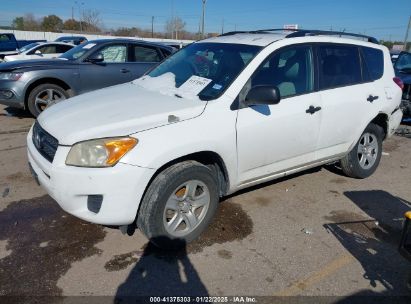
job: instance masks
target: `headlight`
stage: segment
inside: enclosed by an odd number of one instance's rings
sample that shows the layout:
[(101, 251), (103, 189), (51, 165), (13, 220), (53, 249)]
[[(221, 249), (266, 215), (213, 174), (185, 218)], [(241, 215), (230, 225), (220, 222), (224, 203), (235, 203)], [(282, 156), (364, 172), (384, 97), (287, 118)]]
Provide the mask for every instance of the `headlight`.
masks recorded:
[(7, 73), (0, 73), (0, 80), (9, 80), (16, 81), (20, 79), (23, 74), (24, 73), (5, 72)]
[(138, 141), (137, 139), (130, 137), (125, 137), (123, 138), (106, 138), (87, 141), (75, 144), (71, 149), (66, 159), (66, 165), (85, 167), (109, 167), (113, 166), (130, 150), (137, 145)]

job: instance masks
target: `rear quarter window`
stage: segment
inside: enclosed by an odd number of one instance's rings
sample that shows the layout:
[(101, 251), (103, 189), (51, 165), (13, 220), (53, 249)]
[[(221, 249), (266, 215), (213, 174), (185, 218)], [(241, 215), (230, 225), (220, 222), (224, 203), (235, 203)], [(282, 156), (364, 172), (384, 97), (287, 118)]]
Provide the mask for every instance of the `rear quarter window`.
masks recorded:
[(384, 59), (382, 50), (366, 47), (362, 47), (363, 63), (363, 75), (365, 81), (373, 81), (379, 79), (383, 76), (384, 70)]

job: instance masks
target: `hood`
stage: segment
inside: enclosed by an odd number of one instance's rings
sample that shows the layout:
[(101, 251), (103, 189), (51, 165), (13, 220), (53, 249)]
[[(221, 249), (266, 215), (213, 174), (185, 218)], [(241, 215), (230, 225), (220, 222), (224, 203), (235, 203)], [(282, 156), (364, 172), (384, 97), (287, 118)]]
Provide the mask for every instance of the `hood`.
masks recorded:
[(202, 114), (207, 102), (199, 100), (193, 100), (164, 95), (147, 89), (132, 83), (127, 83), (84, 94), (64, 101), (45, 110), (38, 118), (39, 123), (45, 130), (58, 139), (60, 145), (71, 145), (77, 142), (91, 139), (108, 137), (125, 136), (145, 130), (193, 118)]
[(0, 66), (0, 72), (5, 71), (11, 71), (19, 69), (40, 69), (61, 68), (65, 68), (73, 65), (78, 63), (76, 61), (56, 59), (34, 59), (30, 60), (19, 60), (8, 62), (2, 62)]
[(20, 55), (8, 55), (10, 56), (5, 56), (4, 59), (3, 63), (4, 62), (9, 62), (18, 60), (22, 59)]

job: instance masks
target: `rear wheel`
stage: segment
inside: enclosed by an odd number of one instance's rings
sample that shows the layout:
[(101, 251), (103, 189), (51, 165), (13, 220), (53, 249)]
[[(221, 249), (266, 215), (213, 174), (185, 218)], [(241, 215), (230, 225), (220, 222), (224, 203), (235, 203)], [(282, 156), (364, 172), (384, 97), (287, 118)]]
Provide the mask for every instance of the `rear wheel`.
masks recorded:
[(157, 176), (150, 185), (142, 201), (137, 221), (137, 225), (150, 241), (159, 247), (170, 249), (183, 245), (197, 238), (207, 227), (211, 221), (215, 213), (219, 200), (217, 184), (213, 172), (207, 167), (195, 161), (188, 161), (171, 166), (166, 169)]
[(31, 114), (36, 117), (43, 111), (48, 107), (58, 102), (69, 98), (68, 92), (59, 86), (54, 84), (41, 84), (33, 89), (30, 93), (28, 99), (28, 108)]
[(340, 161), (343, 172), (348, 176), (356, 178), (364, 178), (368, 177), (374, 173), (378, 166), (381, 158), (382, 150), (382, 142), (384, 134), (383, 129), (379, 126), (371, 123), (366, 128), (357, 143), (349, 153)]

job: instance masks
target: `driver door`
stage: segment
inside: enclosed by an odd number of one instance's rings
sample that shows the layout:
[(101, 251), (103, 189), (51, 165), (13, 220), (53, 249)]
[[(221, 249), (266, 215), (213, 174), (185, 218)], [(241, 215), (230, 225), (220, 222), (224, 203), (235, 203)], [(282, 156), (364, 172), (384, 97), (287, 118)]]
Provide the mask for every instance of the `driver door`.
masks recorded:
[[(243, 89), (239, 96), (240, 101), (245, 98), (249, 90), (256, 85), (274, 85), (279, 89), (281, 98), (280, 103), (273, 105), (262, 105), (245, 107), (238, 110), (236, 130), (237, 134), (238, 172), (240, 186), (250, 184), (257, 180), (269, 179), (273, 175), (314, 161), (316, 148), (319, 135), (321, 118), (321, 101), (319, 93), (314, 92), (314, 68), (312, 47), (308, 45), (286, 47), (279, 50), (268, 57), (257, 70)], [(306, 112), (311, 106), (319, 110), (313, 113)]]

